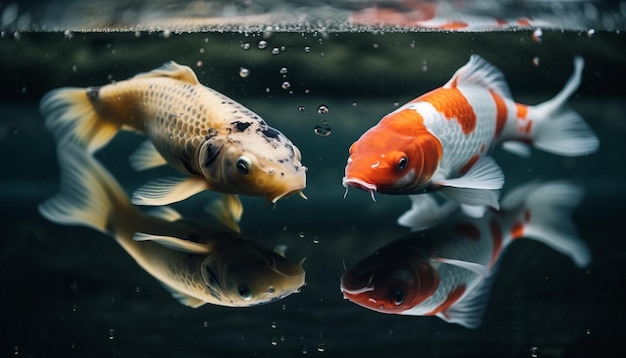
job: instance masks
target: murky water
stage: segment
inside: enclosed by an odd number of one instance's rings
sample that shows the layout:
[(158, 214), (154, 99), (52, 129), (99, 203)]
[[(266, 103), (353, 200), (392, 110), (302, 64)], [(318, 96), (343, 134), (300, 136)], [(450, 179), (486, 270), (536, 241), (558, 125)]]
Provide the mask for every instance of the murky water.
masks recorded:
[[(322, 356), (369, 355), (439, 357), (467, 356), (554, 357), (605, 356), (618, 347), (626, 318), (620, 307), (625, 298), (622, 288), (626, 265), (626, 246), (623, 236), (626, 169), (624, 137), (626, 41), (620, 31), (532, 29), (491, 32), (339, 31), (206, 31), (202, 32), (126, 31), (112, 33), (68, 31), (4, 31), (0, 39), (0, 114), (0, 157), (5, 166), (0, 177), (0, 266), (3, 334), (0, 339), (0, 353), (5, 356), (48, 357), (129, 357)], [(299, 293), (268, 305), (238, 309), (207, 305), (195, 310), (181, 305), (109, 238), (89, 229), (54, 225), (38, 215), (37, 205), (59, 190), (54, 139), (45, 128), (37, 103), (44, 93), (56, 87), (101, 85), (153, 69), (170, 59), (192, 67), (200, 81), (249, 107), (287, 135), (302, 150), (303, 164), (309, 167), (305, 201), (295, 196), (280, 200), (275, 207), (263, 206), (263, 199), (244, 197), (243, 232), (269, 247), (286, 243), (288, 257), (296, 261), (306, 256), (307, 283)], [(352, 188), (345, 199), (341, 182), (349, 145), (384, 115), (417, 96), (443, 84), (475, 52), (504, 72), (516, 101), (532, 104), (551, 98), (571, 75), (573, 57), (580, 54), (587, 60), (581, 87), (569, 102), (600, 137), (600, 151), (585, 157), (565, 158), (537, 151), (527, 160), (497, 149), (493, 155), (507, 176), (504, 191), (531, 180), (568, 179), (585, 188), (585, 198), (573, 215), (581, 237), (589, 244), (594, 259), (588, 269), (576, 269), (567, 258), (529, 239), (514, 243), (504, 255), (482, 326), (472, 331), (436, 318), (386, 315), (364, 309), (343, 299), (338, 285), (345, 266), (349, 267), (407, 231), (394, 222), (410, 206), (406, 197), (377, 195), (374, 203), (367, 193)], [(168, 168), (138, 173), (129, 168), (128, 156), (142, 141), (142, 136), (121, 132), (97, 157), (130, 192), (145, 182), (175, 172)], [(203, 218), (203, 205), (218, 195), (207, 192), (174, 206), (187, 217)]]

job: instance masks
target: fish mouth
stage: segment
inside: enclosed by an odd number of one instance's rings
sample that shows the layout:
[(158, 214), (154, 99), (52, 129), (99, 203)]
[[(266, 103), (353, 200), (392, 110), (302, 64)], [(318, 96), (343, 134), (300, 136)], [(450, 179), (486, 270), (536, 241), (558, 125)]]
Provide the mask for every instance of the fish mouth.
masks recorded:
[(353, 187), (359, 189), (369, 192), (373, 201), (376, 201), (374, 194), (377, 190), (377, 185), (358, 179), (354, 178), (350, 178), (344, 177), (342, 180), (342, 185), (347, 189), (344, 195), (344, 199), (347, 195), (349, 187)]
[(287, 191), (274, 197), (270, 199), (269, 195), (267, 200), (273, 204), (276, 204), (278, 200), (282, 199), (282, 198), (290, 196), (297, 193), (300, 197), (306, 200), (308, 199), (306, 195), (303, 193), (301, 189), (297, 189), (293, 190)]
[(346, 299), (350, 298), (351, 296), (358, 295), (362, 294), (366, 292), (374, 291), (374, 285), (373, 283), (374, 275), (371, 275), (368, 281), (368, 285), (364, 285), (357, 288), (350, 288), (346, 286), (350, 285), (345, 281), (345, 276), (342, 280), (340, 287), (340, 289)]

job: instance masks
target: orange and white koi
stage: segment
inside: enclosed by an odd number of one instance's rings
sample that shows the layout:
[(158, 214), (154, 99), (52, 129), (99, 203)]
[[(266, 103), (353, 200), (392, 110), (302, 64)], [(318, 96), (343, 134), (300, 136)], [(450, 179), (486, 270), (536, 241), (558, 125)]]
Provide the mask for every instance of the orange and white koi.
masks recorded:
[(306, 169), (301, 163), (301, 152), (284, 134), (268, 125), (260, 116), (224, 95), (201, 84), (192, 69), (172, 61), (150, 72), (139, 74), (130, 79), (99, 87), (79, 88), (62, 88), (51, 91), (41, 101), (41, 111), (46, 117), (46, 124), (59, 142), (70, 141), (77, 142), (92, 153), (107, 144), (121, 128), (144, 133), (149, 139), (130, 158), (132, 166), (138, 171), (168, 164), (190, 177), (158, 180), (142, 187), (135, 192), (133, 203), (143, 205), (163, 205), (183, 200), (201, 191), (210, 190), (228, 194), (239, 194), (265, 197), (268, 202), (275, 203), (281, 198), (297, 192), (304, 197), (302, 190), (306, 184)]
[(561, 91), (551, 100), (532, 106), (514, 102), (501, 72), (477, 55), (472, 55), (468, 63), (459, 69), (446, 84), (411, 101), (384, 117), (351, 145), (342, 183), (346, 188), (354, 187), (368, 191), (374, 199), (374, 191), (386, 194), (415, 194), (438, 190), (461, 203), (470, 206), (498, 206), (498, 191), (504, 184), (504, 174), (489, 154), (495, 144), (504, 142), (504, 148), (525, 156), (530, 154), (529, 144), (544, 151), (567, 156), (585, 155), (596, 150), (599, 144), (598, 139), (578, 114), (565, 106), (566, 99), (578, 88), (584, 63), (582, 57), (576, 57), (574, 73)]
[(211, 207), (218, 224), (184, 219), (171, 208), (161, 207), (148, 214), (133, 205), (124, 191), (111, 175), (97, 160), (75, 145), (67, 143), (59, 147), (59, 163), (61, 171), (61, 187), (59, 193), (38, 206), (40, 213), (49, 220), (58, 224), (86, 226), (99, 231), (113, 238), (142, 268), (156, 279), (182, 304), (195, 308), (207, 304), (235, 307), (246, 307), (276, 301), (298, 291), (305, 282), (305, 273), (301, 264), (291, 262), (281, 255), (240, 234), (238, 225), (243, 209), (237, 195), (225, 195)]
[[(481, 323), (492, 283), (501, 257), (508, 245), (518, 239), (525, 238), (536, 240), (569, 257), (578, 268), (590, 264), (591, 255), (587, 245), (578, 237), (569, 216), (582, 197), (582, 189), (564, 182), (530, 183), (515, 189), (502, 201), (502, 211), (488, 210), (482, 218), (472, 218), (457, 210), (459, 204), (449, 201), (441, 206), (433, 200), (430, 213), (434, 212), (446, 218), (445, 223), (428, 230), (409, 234), (381, 248), (374, 254), (359, 262), (342, 276), (340, 288), (345, 298), (363, 307), (383, 313), (419, 316), (436, 316), (446, 321), (470, 328), (478, 327)], [(413, 228), (414, 219), (421, 214), (414, 207), (399, 218), (399, 224)]]

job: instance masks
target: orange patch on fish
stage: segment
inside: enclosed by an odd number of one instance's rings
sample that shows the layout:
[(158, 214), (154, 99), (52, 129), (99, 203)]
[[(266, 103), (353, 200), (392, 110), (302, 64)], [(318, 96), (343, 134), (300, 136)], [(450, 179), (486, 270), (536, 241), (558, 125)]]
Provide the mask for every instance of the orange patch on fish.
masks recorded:
[(415, 102), (421, 101), (430, 103), (436, 110), (445, 116), (447, 120), (456, 119), (461, 127), (464, 134), (470, 133), (475, 129), (477, 117), (472, 106), (462, 92), (456, 88), (439, 88), (417, 98)]
[(477, 161), (480, 157), (478, 154), (476, 154), (469, 159), (467, 163), (462, 166), (459, 171), (460, 174), (462, 175), (466, 174)]
[(502, 247), (503, 239), (502, 231), (497, 221), (491, 219), (489, 226), (491, 233), (493, 243), (492, 258), (491, 256), (490, 266), (493, 266), (497, 259), (499, 255), (500, 251)]
[(517, 118), (520, 119), (526, 119), (528, 114), (528, 107), (529, 106), (518, 103), (515, 103), (516, 113)]
[(507, 109), (506, 104), (503, 98), (498, 94), (492, 90), (489, 90), (490, 94), (491, 94), (496, 106), (496, 121), (495, 138), (499, 137), (503, 130), (505, 126), (507, 118)]

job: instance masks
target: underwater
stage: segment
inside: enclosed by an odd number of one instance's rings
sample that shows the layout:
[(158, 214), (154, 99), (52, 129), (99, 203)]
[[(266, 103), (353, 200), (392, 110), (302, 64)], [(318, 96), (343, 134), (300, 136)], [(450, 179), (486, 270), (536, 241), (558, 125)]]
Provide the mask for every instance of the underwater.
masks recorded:
[[(626, 195), (626, 89), (626, 1), (420, 1), (416, 0), (362, 1), (120, 1), (0, 1), (0, 158), (4, 164), (0, 178), (0, 265), (2, 314), (1, 356), (27, 357), (272, 357), (276, 356), (501, 357), (620, 357), (625, 320), (626, 243), (623, 238)], [(408, 148), (429, 138), (416, 157)], [(371, 150), (377, 158), (363, 160)]]

